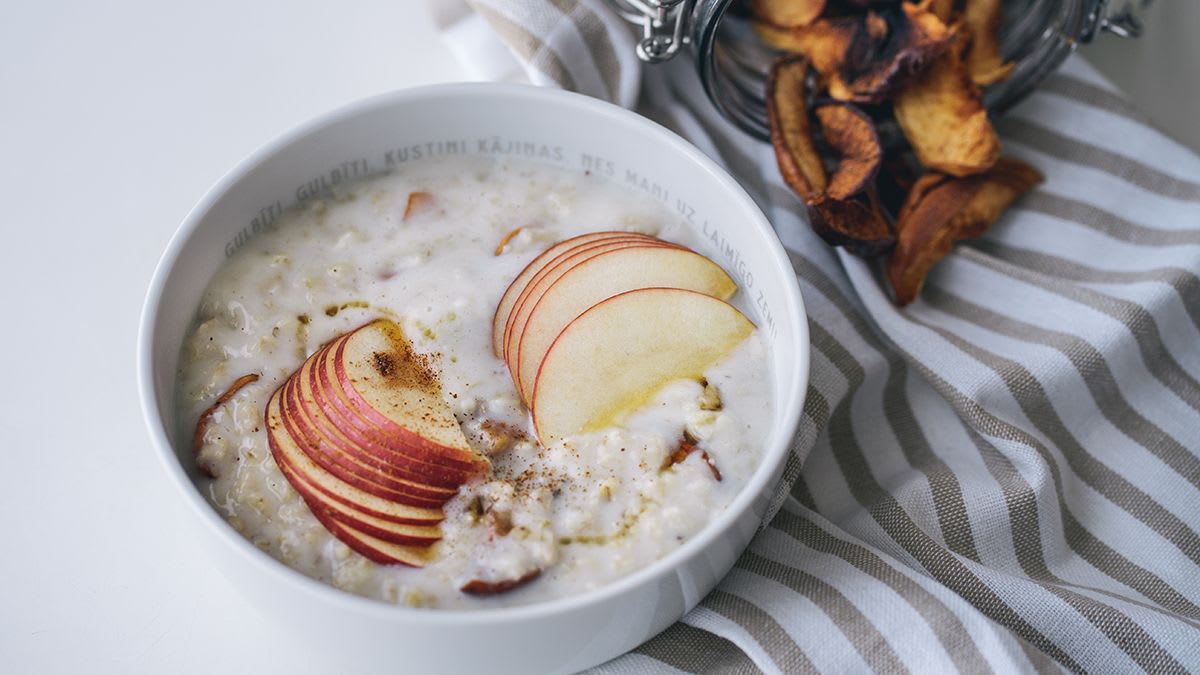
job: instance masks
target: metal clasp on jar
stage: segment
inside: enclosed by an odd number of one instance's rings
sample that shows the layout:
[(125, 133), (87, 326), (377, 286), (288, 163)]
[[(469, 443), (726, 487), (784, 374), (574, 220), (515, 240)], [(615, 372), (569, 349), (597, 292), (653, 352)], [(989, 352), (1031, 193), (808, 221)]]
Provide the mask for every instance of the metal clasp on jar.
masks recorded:
[(619, 14), (626, 20), (642, 27), (643, 36), (636, 46), (637, 56), (643, 61), (649, 63), (657, 63), (671, 59), (688, 40), (684, 26), (691, 12), (693, 0), (612, 0)]

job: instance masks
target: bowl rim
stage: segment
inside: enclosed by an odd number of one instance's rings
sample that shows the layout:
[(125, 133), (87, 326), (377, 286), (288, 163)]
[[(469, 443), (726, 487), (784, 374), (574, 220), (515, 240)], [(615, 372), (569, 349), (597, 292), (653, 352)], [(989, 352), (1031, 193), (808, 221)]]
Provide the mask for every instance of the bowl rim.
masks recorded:
[(807, 313), (794, 275), (784, 286), (785, 315), (794, 322), (794, 342), (787, 347), (796, 353), (796, 377), (784, 387), (774, 415), (781, 431), (775, 446), (766, 448), (761, 463), (731, 503), (687, 542), (645, 567), (584, 593), (522, 605), (481, 609), (442, 609), (412, 608), (350, 593), (308, 576), (265, 553), (235, 531), (208, 502), (178, 460), (157, 405), (153, 363), (156, 323), (168, 276), (209, 211), (224, 194), (269, 159), (297, 141), (372, 110), (400, 106), (409, 101), (436, 98), (519, 98), (544, 105), (546, 109), (582, 109), (610, 120), (617, 127), (632, 125), (698, 165), (704, 173), (731, 193), (748, 219), (742, 226), (754, 229), (778, 267), (791, 270), (790, 260), (765, 215), (741, 185), (698, 148), (655, 121), (611, 103), (569, 91), (512, 83), (468, 82), (412, 87), (370, 96), (319, 114), (276, 136), (247, 155), (215, 183), (181, 221), (154, 270), (138, 326), (136, 375), (141, 410), (155, 451), (175, 488), (183, 493), (193, 515), (228, 545), (244, 563), (278, 579), (296, 592), (347, 611), (389, 621), (447, 625), (480, 624), (547, 619), (598, 604), (640, 586), (660, 580), (718, 539), (764, 491), (777, 486), (779, 471), (793, 447), (808, 386), (810, 359)]

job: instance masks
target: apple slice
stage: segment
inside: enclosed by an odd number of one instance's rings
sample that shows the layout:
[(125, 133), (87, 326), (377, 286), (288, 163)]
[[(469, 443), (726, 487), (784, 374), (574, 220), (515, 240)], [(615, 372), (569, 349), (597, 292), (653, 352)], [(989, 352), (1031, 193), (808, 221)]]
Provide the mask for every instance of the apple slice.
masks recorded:
[(665, 288), (648, 288), (630, 291), (601, 301), (572, 321), (553, 342), (542, 361), (531, 398), (535, 431), (545, 446), (568, 436), (600, 430), (617, 422), (625, 415), (642, 406), (670, 381), (686, 378), (699, 378), (754, 331), (754, 325), (734, 307), (721, 300), (695, 291)]
[(539, 366), (546, 351), (565, 326), (586, 310), (601, 301), (624, 292), (641, 288), (660, 287), (692, 290), (724, 300), (732, 296), (737, 289), (736, 284), (722, 268), (707, 258), (687, 249), (663, 247), (632, 247), (609, 250), (580, 262), (567, 270), (543, 292), (533, 305), (514, 349), (515, 358), (509, 362), (521, 399), (528, 404)]
[(433, 486), (455, 489), (480, 472), (478, 465), (444, 457), (436, 445), (411, 441), (410, 434), (391, 433), (371, 423), (357, 412), (341, 386), (336, 374), (331, 352), (335, 351), (340, 342), (336, 341), (321, 353), (317, 354), (307, 382), (302, 382), (304, 395), (311, 396), (314, 403), (341, 435), (351, 442), (351, 451), (367, 462), (382, 463), (398, 476), (420, 481)]
[(403, 545), (428, 546), (439, 540), (442, 535), (438, 524), (414, 525), (397, 523), (372, 516), (344, 503), (327, 497), (305, 480), (304, 476), (293, 473), (290, 468), (281, 471), (313, 511), (322, 510), (335, 520), (385, 541)]
[(377, 320), (354, 331), (336, 345), (333, 355), (334, 371), (350, 404), (365, 420), (401, 443), (428, 453), (432, 459), (479, 473), (485, 472), (491, 464), (471, 447), (443, 397), (439, 380), (425, 357), (415, 353), (398, 325), (388, 320)]
[(518, 297), (527, 284), (543, 267), (565, 251), (587, 243), (620, 237), (654, 239), (648, 235), (630, 232), (608, 231), (581, 235), (564, 240), (550, 247), (533, 259), (512, 281), (499, 301), (492, 323), (492, 339), (493, 353), (497, 356), (502, 356), (502, 341), (509, 314)]
[[(360, 418), (349, 419), (354, 414), (345, 400), (337, 391), (329, 391), (337, 385), (328, 382), (332, 369), (326, 359), (328, 352), (314, 356), (312, 366), (306, 366), (294, 387), (297, 403), (323, 437), (358, 464), (399, 480), (415, 482), (429, 487), (442, 495), (453, 494), (459, 486), (473, 476), (475, 472), (433, 461), (430, 454), (419, 448), (399, 442), (376, 429)], [(368, 431), (360, 431), (356, 425), (361, 425)]]
[(643, 247), (667, 247), (656, 240), (614, 240), (595, 245), (580, 247), (560, 256), (534, 277), (522, 293), (510, 314), (505, 334), (503, 351), (504, 359), (510, 366), (510, 372), (515, 358), (515, 344), (519, 339), (530, 312), (543, 292), (574, 266), (603, 253), (624, 248)]
[(423, 357), (415, 352), (397, 324), (379, 319), (321, 346), (272, 394), (264, 416), (268, 442), (277, 466), (324, 526), (347, 546), (376, 562), (422, 565), (429, 559), (428, 547), (440, 539), (444, 503), (455, 495), (461, 485), (491, 468), (488, 459), (472, 450), (443, 397), (437, 376)]
[(324, 422), (314, 419), (296, 391), (299, 387), (294, 379), (284, 383), (281, 401), (281, 419), (296, 442), (314, 462), (338, 478), (360, 489), (400, 503), (427, 508), (438, 508), (456, 493), (455, 489), (433, 486), (398, 475), (394, 467), (385, 462), (365, 459), (354, 450), (355, 445)]
[(370, 536), (338, 521), (323, 509), (310, 507), (315, 517), (328, 531), (354, 551), (376, 563), (385, 565), (400, 564), (416, 567), (422, 567), (427, 564), (431, 556), (429, 546), (406, 546), (389, 543)]
[(326, 499), (335, 500), (368, 514), (400, 524), (421, 525), (435, 524), (444, 518), (441, 510), (415, 507), (396, 503), (369, 493), (346, 483), (313, 462), (294, 440), (281, 415), (280, 400), (282, 391), (278, 389), (268, 402), (266, 415), (267, 435), (273, 458), (291, 482), (295, 476), (302, 476), (306, 486)]

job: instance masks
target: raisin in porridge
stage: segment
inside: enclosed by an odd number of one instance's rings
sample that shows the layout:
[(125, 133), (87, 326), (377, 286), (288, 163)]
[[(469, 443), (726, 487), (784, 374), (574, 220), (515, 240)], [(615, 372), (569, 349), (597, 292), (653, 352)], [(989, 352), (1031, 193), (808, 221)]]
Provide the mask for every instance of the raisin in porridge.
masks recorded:
[(634, 572), (663, 557), (699, 532), (735, 498), (758, 465), (773, 415), (765, 344), (742, 312), (749, 305), (720, 267), (696, 254), (701, 243), (671, 211), (647, 195), (597, 177), (539, 164), (476, 157), (431, 161), (354, 184), (298, 206), (228, 259), (207, 289), (183, 348), (176, 395), (186, 438), (194, 438), (203, 489), (231, 526), (261, 549), (299, 572), (349, 592), (410, 607), (462, 608), (519, 605), (579, 594)]

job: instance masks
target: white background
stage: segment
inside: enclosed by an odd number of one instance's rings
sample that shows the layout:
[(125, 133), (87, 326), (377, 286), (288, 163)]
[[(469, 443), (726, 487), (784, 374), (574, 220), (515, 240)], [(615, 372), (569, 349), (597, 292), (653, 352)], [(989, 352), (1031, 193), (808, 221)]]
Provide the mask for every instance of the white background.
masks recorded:
[(137, 405), (133, 365), (139, 310), (156, 262), (177, 225), (209, 186), (248, 153), (284, 129), (348, 101), (395, 88), (461, 78), (459, 68), (437, 37), (420, 0), (361, 3), (208, 0), (204, 3), (100, 2), (53, 3), (0, 4), (0, 352), (8, 385), (0, 395), (0, 673), (339, 673), (335, 651), (297, 642), (264, 620), (206, 562), (206, 554), (180, 533), (181, 516), (150, 446)]
[(298, 642), (263, 620), (206, 563), (206, 554), (180, 533), (178, 511), (151, 449), (138, 411), (134, 375), (134, 344), (140, 306), (156, 261), (178, 223), (209, 186), (260, 143), (318, 113), (367, 95), (405, 86), (461, 79), (463, 74), (434, 32), (421, 0), (358, 2), (241, 2), (217, 0), (182, 5), (125, 0), (118, 2), (29, 2), (0, 8), (0, 349), (8, 383), (0, 393), (0, 672), (291, 673), (338, 672), (336, 649)]

